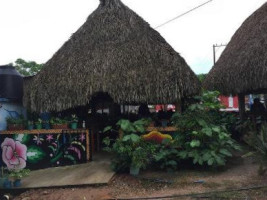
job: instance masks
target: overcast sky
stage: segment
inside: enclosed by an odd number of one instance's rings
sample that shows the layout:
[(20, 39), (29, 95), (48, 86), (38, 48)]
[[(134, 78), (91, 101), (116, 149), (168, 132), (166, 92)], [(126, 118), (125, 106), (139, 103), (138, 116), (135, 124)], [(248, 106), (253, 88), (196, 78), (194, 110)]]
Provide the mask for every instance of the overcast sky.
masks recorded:
[[(99, 0), (0, 0), (0, 65), (7, 64), (13, 62), (18, 58), (22, 58), (28, 61), (35, 61), (39, 63), (44, 63), (49, 60), (52, 56), (63, 44), (85, 21), (92, 11), (96, 9), (99, 4)], [(238, 27), (239, 28), (243, 21), (267, 0), (213, 0), (213, 1), (198, 9), (158, 29), (160, 33), (170, 44), (173, 48), (183, 56), (195, 73), (207, 73), (213, 65), (213, 59), (212, 44), (227, 44)], [(122, 0), (125, 4), (146, 20), (152, 27), (156, 27), (161, 24), (209, 0)], [(218, 48), (216, 54), (218, 57), (224, 48)]]

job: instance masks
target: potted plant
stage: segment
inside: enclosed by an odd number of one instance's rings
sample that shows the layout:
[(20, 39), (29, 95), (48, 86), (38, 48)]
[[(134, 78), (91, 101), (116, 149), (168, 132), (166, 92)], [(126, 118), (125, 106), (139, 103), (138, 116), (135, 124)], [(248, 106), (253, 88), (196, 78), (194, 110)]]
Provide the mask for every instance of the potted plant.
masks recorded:
[(44, 122), (43, 120), (43, 128), (47, 130), (50, 129), (50, 125), (49, 121), (45, 120)]
[(141, 147), (137, 147), (132, 153), (132, 160), (130, 168), (130, 174), (135, 176), (139, 175), (139, 172), (141, 168), (145, 168), (149, 162), (148, 156), (146, 150)]
[(68, 129), (68, 121), (64, 119), (61, 119), (57, 117), (55, 118), (51, 118), (50, 122), (52, 126), (53, 129)]
[(42, 119), (38, 118), (38, 119), (35, 123), (36, 130), (37, 129), (39, 130), (42, 129)]
[(29, 121), (28, 120), (27, 125), (28, 130), (33, 130), (34, 126), (34, 122), (33, 121)]
[(71, 129), (77, 129), (78, 123), (78, 119), (76, 115), (74, 113), (71, 117), (70, 126)]
[(10, 170), (10, 172), (9, 176), (12, 180), (13, 178), (13, 186), (16, 187), (20, 187), (21, 185), (21, 179), (24, 177), (29, 175), (30, 171), (29, 169), (21, 169), (19, 170)]
[(16, 117), (11, 117), (11, 116), (6, 118), (8, 130), (14, 131), (15, 130), (23, 130), (24, 128), (24, 122), (25, 124), (24, 116), (22, 115), (18, 116), (20, 117), (14, 118)]

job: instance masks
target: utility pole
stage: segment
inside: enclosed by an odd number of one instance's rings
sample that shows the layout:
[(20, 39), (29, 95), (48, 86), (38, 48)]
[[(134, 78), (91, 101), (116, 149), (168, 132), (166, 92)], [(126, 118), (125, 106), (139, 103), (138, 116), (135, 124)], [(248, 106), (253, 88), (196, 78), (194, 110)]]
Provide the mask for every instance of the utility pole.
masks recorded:
[(228, 45), (226, 44), (219, 44), (221, 45), (216, 44), (214, 45), (213, 46), (213, 56), (214, 66), (216, 62), (216, 48), (224, 47)]

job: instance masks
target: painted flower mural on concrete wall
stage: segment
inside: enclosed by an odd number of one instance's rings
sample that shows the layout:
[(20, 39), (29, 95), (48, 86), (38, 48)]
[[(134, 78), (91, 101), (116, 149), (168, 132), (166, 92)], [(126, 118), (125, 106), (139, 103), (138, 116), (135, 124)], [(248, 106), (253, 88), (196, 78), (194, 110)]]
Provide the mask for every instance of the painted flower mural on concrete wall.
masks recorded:
[(22, 169), (26, 167), (26, 165), (27, 155), (26, 157), (27, 147), (23, 144), (22, 144), (18, 141), (14, 141), (13, 139), (9, 138), (5, 138), (4, 142), (1, 144), (2, 152), (2, 158), (3, 162), (7, 165), (8, 169)]

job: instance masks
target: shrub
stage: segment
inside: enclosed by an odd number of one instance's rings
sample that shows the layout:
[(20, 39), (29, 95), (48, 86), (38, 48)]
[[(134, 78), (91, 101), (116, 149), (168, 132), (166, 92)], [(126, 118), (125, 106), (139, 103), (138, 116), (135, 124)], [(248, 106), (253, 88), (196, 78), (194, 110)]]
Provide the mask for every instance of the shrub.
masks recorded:
[(139, 136), (135, 134), (129, 134), (131, 135), (126, 135), (121, 139), (117, 139), (114, 144), (110, 146), (111, 142), (110, 138), (105, 138), (103, 142), (107, 146), (105, 150), (114, 154), (114, 157), (112, 161), (112, 169), (117, 172), (126, 171), (128, 171), (131, 166), (137, 167), (140, 168), (145, 169), (151, 161), (151, 156), (155, 150), (155, 148), (149, 143), (145, 141)]
[(219, 112), (220, 105), (217, 99), (217, 92), (208, 92), (208, 94), (204, 93), (202, 97), (198, 97), (200, 103), (191, 105), (183, 114), (175, 113), (172, 118), (174, 123), (178, 128), (177, 135), (175, 139), (181, 146), (181, 150), (178, 154), (181, 159), (188, 159), (192, 160), (193, 164), (205, 165), (214, 166), (220, 166), (225, 165), (226, 159), (227, 157), (231, 157), (232, 155), (231, 151), (241, 149), (231, 137), (226, 126), (228, 121)]

